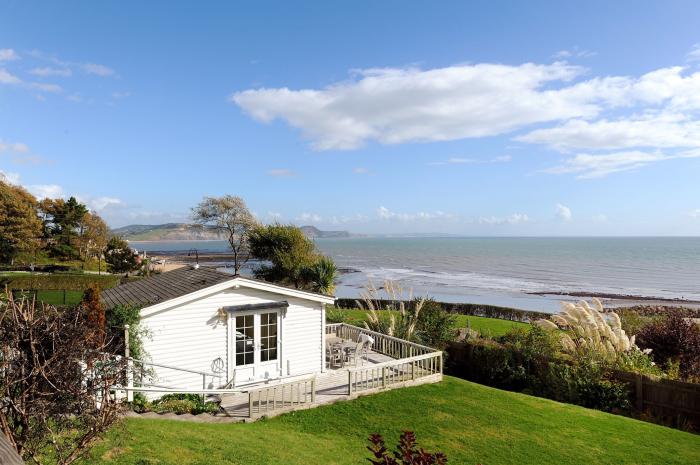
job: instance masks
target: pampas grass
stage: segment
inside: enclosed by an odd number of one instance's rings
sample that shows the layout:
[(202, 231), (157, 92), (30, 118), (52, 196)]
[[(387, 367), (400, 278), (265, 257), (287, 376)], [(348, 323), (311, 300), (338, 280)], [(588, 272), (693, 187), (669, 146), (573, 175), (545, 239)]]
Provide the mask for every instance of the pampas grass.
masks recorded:
[[(360, 300), (356, 301), (358, 307), (367, 311), (367, 318), (364, 322), (365, 328), (410, 341), (415, 339), (415, 335), (420, 313), (426, 300), (425, 296), (414, 300), (412, 289), (405, 297), (403, 287), (395, 281), (386, 280), (382, 289), (387, 296), (383, 297), (371, 280), (360, 294)], [(413, 303), (409, 308), (407, 302)], [(381, 313), (388, 310), (393, 312)]]
[(593, 298), (590, 304), (584, 300), (576, 304), (566, 302), (562, 302), (562, 311), (552, 316), (550, 320), (541, 319), (534, 322), (535, 324), (546, 330), (564, 330), (561, 334), (561, 343), (563, 351), (573, 354), (594, 354), (611, 361), (616, 360), (621, 356), (639, 350), (635, 343), (635, 336), (628, 336), (621, 325), (620, 317), (614, 312), (606, 313), (599, 299)]

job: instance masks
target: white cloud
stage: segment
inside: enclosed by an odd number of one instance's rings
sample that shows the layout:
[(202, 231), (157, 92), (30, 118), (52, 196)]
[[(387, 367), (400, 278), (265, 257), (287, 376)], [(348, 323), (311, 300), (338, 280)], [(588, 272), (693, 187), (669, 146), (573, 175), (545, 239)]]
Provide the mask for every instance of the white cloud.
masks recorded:
[(481, 217), (477, 220), (479, 224), (497, 225), (506, 224), (517, 224), (529, 222), (531, 221), (528, 215), (520, 213), (515, 213), (506, 217), (498, 217), (494, 216), (486, 217)]
[(687, 54), (685, 59), (689, 62), (693, 62), (700, 61), (700, 43), (696, 43)]
[(563, 49), (552, 55), (553, 59), (581, 58), (586, 58), (591, 57), (596, 55), (598, 53), (583, 49), (580, 49), (577, 45), (571, 49)]
[(428, 70), (386, 68), (357, 71), (353, 80), (334, 84), (322, 89), (291, 90), (287, 88), (278, 88), (247, 90), (233, 94), (230, 99), (256, 120), (267, 122), (279, 118), (302, 130), (317, 150), (355, 149), (373, 140), (383, 144), (429, 141), (441, 141), (503, 134), (529, 124), (579, 117), (594, 117), (599, 110), (592, 92), (580, 88), (576, 93), (566, 89), (547, 89), (548, 85), (567, 82), (584, 72), (581, 68), (563, 63), (544, 65), (527, 63), (519, 66), (492, 64), (461, 65)]
[(58, 93), (62, 92), (63, 90), (61, 86), (55, 84), (43, 83), (29, 83), (29, 87), (43, 92)]
[(509, 155), (505, 155), (501, 156), (498, 156), (491, 159), (481, 160), (480, 159), (455, 157), (442, 161), (431, 162), (427, 165), (439, 166), (443, 165), (468, 164), (482, 164), (499, 163), (503, 163), (510, 162), (513, 158)]
[(0, 153), (6, 152), (23, 153), (27, 153), (30, 151), (28, 146), (24, 143), (18, 142), (4, 142), (0, 139)]
[(295, 174), (292, 170), (284, 168), (285, 169), (273, 169), (268, 171), (267, 173), (269, 176), (278, 177), (293, 177)]
[(601, 178), (613, 173), (634, 170), (648, 165), (652, 163), (676, 159), (695, 158), (700, 157), (700, 150), (695, 150), (672, 155), (667, 155), (660, 152), (653, 152), (631, 151), (609, 153), (600, 155), (596, 154), (578, 154), (574, 157), (566, 160), (558, 166), (543, 171), (554, 174), (576, 174), (579, 179)]
[(678, 113), (663, 113), (623, 119), (610, 120), (603, 119), (592, 122), (578, 119), (569, 121), (562, 125), (551, 128), (539, 129), (517, 138), (517, 140), (530, 143), (546, 144), (552, 148), (562, 151), (581, 150), (616, 150), (628, 148), (641, 148), (700, 147), (700, 122)]
[(0, 181), (11, 184), (15, 185), (19, 185), (20, 183), (20, 176), (18, 173), (10, 172), (6, 172), (2, 170), (0, 170)]
[(90, 63), (86, 63), (82, 65), (82, 68), (86, 73), (103, 77), (113, 76), (116, 72), (114, 70), (106, 66), (100, 64)]
[(696, 209), (690, 212), (689, 211), (689, 216), (693, 218), (700, 218), (700, 209)]
[(40, 184), (36, 185), (31, 185), (25, 186), (27, 190), (40, 200), (46, 198), (61, 198), (65, 196), (65, 193), (63, 189), (60, 185), (52, 184)]
[(8, 48), (3, 48), (5, 49), (0, 49), (0, 61), (12, 61), (17, 60), (20, 58), (18, 54), (12, 49)]
[(570, 208), (559, 203), (556, 206), (556, 214), (558, 218), (559, 218), (563, 221), (570, 221), (572, 218), (572, 213)]
[(593, 215), (592, 220), (593, 222), (600, 223), (604, 223), (608, 221), (608, 217), (604, 214), (595, 214), (597, 215)]
[(403, 222), (422, 221), (438, 219), (455, 219), (457, 216), (440, 211), (430, 212), (402, 213), (394, 212), (381, 205), (376, 212), (379, 219), (384, 220), (397, 220)]
[(358, 174), (365, 174), (369, 173), (369, 170), (367, 168), (361, 167), (357, 167), (353, 169), (353, 173)]
[(319, 223), (323, 222), (323, 217), (317, 214), (313, 213), (303, 213), (296, 218), (297, 222), (310, 223)]
[(71, 77), (72, 73), (71, 69), (66, 67), (62, 68), (46, 67), (38, 67), (30, 70), (29, 73), (36, 76), (45, 77), (53, 76), (66, 77)]
[(117, 198), (109, 197), (98, 197), (86, 201), (87, 206), (92, 210), (96, 211), (100, 211), (110, 207), (125, 206), (122, 200)]
[(112, 98), (116, 100), (119, 100), (127, 98), (131, 96), (131, 93), (127, 91), (122, 91), (124, 92), (116, 92), (112, 93)]
[(0, 84), (9, 84), (14, 85), (21, 84), (22, 80), (16, 76), (8, 72), (7, 70), (0, 68)]

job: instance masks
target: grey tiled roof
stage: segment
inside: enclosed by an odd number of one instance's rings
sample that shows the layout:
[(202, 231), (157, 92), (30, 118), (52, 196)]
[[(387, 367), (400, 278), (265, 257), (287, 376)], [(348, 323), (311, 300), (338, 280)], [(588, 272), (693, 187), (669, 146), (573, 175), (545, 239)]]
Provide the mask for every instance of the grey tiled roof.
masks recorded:
[(232, 274), (221, 272), (211, 268), (202, 267), (194, 270), (191, 266), (178, 269), (124, 284), (101, 292), (101, 300), (107, 310), (121, 304), (143, 307), (155, 304), (192, 293), (235, 278)]

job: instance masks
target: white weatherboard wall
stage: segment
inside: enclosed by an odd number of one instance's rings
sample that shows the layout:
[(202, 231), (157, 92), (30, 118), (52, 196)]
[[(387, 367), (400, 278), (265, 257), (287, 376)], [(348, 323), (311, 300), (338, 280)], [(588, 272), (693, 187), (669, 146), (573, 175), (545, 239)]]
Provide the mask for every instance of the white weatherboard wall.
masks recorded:
[[(144, 339), (144, 347), (148, 361), (155, 363), (186, 369), (210, 373), (212, 369), (212, 361), (219, 356), (224, 362), (224, 370), (220, 379), (206, 378), (206, 388), (215, 388), (227, 382), (228, 362), (227, 354), (227, 323), (219, 318), (218, 309), (222, 307), (272, 302), (287, 301), (290, 307), (281, 310), (281, 356), (279, 362), (282, 376), (308, 374), (319, 372), (323, 369), (323, 355), (322, 346), (323, 328), (322, 303), (291, 297), (271, 292), (240, 287), (236, 289), (229, 289), (163, 310), (143, 318), (141, 323), (149, 333)], [(153, 383), (162, 387), (185, 389), (202, 389), (202, 375), (155, 367)]]

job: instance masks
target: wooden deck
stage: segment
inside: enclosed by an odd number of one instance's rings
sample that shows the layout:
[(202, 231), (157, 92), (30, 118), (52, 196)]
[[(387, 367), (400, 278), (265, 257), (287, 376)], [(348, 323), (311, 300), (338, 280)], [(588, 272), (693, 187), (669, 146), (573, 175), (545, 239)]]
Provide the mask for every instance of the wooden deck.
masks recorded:
[(273, 416), (295, 410), (311, 408), (321, 405), (333, 403), (340, 400), (346, 400), (388, 389), (392, 389), (420, 384), (438, 382), (443, 378), (440, 372), (430, 372), (419, 364), (401, 363), (402, 361), (377, 352), (370, 352), (365, 360), (360, 364), (331, 369), (312, 377), (290, 382), (283, 380), (252, 388), (248, 391), (220, 395), (221, 406), (225, 415), (236, 418), (254, 420), (264, 416)]

